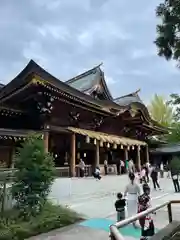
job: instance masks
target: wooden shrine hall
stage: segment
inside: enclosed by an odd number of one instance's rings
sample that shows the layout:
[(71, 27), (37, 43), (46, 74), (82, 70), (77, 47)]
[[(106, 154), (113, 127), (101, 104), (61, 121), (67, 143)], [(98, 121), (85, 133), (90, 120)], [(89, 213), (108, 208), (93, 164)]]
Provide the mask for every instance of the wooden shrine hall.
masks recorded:
[(11, 81), (6, 85), (0, 84), (0, 168), (9, 168), (13, 167), (13, 162), (12, 157), (15, 150), (28, 135), (32, 133), (41, 133), (44, 137), (45, 150), (53, 153), (55, 160), (56, 167), (61, 171), (67, 170), (70, 176), (76, 176), (79, 159), (83, 159), (86, 165), (91, 167), (103, 164), (105, 158), (110, 165), (114, 163), (119, 159), (128, 159), (132, 158), (139, 169), (143, 162), (149, 161), (149, 157), (148, 146), (146, 142), (148, 136), (164, 134), (168, 131), (151, 119), (147, 109), (138, 95), (139, 91), (114, 99), (109, 91), (105, 81), (104, 74), (99, 65), (65, 82), (62, 81), (53, 76), (33, 61), (31, 60), (25, 68)]

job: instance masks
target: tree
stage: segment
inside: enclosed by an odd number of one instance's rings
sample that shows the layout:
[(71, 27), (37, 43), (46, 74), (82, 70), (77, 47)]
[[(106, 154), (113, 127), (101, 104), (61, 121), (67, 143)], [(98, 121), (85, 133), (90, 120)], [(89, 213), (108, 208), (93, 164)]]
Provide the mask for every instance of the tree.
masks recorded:
[(148, 107), (150, 114), (154, 120), (161, 124), (163, 126), (168, 127), (172, 124), (173, 120), (173, 109), (165, 100), (162, 96), (158, 96), (156, 93), (150, 103), (149, 107)]
[(166, 141), (169, 143), (174, 143), (172, 144), (176, 143), (180, 143), (180, 123), (176, 123), (172, 125), (170, 133), (167, 135), (166, 136)]
[(180, 159), (177, 157), (173, 157), (171, 161), (170, 162), (170, 167), (171, 171), (174, 171), (172, 172), (176, 171), (178, 174), (180, 171)]
[(164, 57), (168, 60), (173, 59), (179, 62), (180, 60), (180, 1), (178, 0), (164, 0), (164, 3), (159, 4), (159, 5), (156, 10), (156, 14), (161, 20), (161, 24), (157, 24), (157, 37), (155, 41), (155, 43), (158, 48), (158, 55)]
[(167, 103), (170, 105), (174, 108), (174, 118), (176, 122), (179, 122), (180, 120), (180, 98), (179, 94), (171, 94), (170, 96), (171, 98), (169, 102)]
[(50, 191), (50, 188), (53, 182), (55, 170), (54, 165), (54, 159), (49, 153), (45, 153), (44, 147), (44, 143), (41, 136), (31, 136), (22, 144), (22, 148), (19, 148), (19, 152), (15, 158), (15, 167), (18, 169), (15, 173), (15, 180), (12, 187), (12, 193), (13, 197), (16, 201), (16, 206), (20, 211), (21, 215), (27, 218), (32, 215), (32, 216), (36, 216), (42, 209), (47, 199), (47, 197)]

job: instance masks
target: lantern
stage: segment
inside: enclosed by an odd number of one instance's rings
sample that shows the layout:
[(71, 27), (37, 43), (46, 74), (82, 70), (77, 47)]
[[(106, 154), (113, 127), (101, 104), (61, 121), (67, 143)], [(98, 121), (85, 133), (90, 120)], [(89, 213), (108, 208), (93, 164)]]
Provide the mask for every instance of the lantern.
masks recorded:
[(132, 146), (132, 150), (134, 150), (134, 146)]
[(100, 147), (103, 147), (103, 141), (100, 141)]
[(94, 140), (94, 145), (96, 145), (97, 144), (97, 140), (95, 138)]
[(89, 136), (86, 136), (86, 143), (90, 143), (90, 139)]
[(108, 142), (107, 144), (107, 148), (110, 148), (110, 144)]
[(128, 152), (130, 149), (130, 147), (128, 145), (127, 148)]
[(123, 149), (123, 145), (121, 145), (121, 149)]
[(140, 145), (138, 145), (138, 149), (140, 152)]
[(113, 146), (114, 149), (117, 149), (117, 144), (114, 143)]

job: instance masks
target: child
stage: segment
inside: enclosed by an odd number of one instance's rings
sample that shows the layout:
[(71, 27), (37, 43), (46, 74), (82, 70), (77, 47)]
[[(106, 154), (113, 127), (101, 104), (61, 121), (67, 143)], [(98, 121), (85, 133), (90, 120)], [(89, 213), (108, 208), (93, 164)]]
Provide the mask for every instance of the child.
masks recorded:
[[(145, 240), (154, 235), (155, 233), (153, 220), (151, 215), (153, 214), (148, 214), (148, 215), (139, 219), (139, 221), (141, 228), (141, 240)], [(144, 184), (143, 187), (143, 194), (139, 196), (138, 201), (138, 213), (142, 212), (146, 210), (151, 207), (150, 200), (150, 189), (148, 184)]]
[(115, 203), (116, 213), (117, 211), (117, 222), (121, 221), (125, 219), (125, 211), (126, 201), (123, 197), (122, 193), (118, 193), (117, 195), (117, 199)]

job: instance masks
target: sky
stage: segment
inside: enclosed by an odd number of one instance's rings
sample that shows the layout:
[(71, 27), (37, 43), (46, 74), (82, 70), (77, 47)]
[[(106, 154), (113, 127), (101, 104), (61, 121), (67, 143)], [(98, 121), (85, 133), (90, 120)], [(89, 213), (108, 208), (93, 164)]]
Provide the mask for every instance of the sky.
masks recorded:
[(7, 83), (13, 79), (26, 65), (31, 58), (53, 75), (64, 81), (94, 67), (102, 62), (103, 64), (102, 69), (105, 74), (108, 86), (113, 96), (116, 97), (133, 92), (140, 88), (141, 89), (140, 96), (145, 103), (148, 103), (155, 93), (167, 97), (172, 93), (180, 93), (180, 71), (176, 67), (176, 63), (167, 61), (157, 55), (157, 50), (154, 42), (156, 35), (156, 25), (158, 21), (155, 14), (155, 9), (157, 5), (162, 0), (138, 0), (134, 1), (120, 0), (15, 0), (0, 1), (0, 83)]

